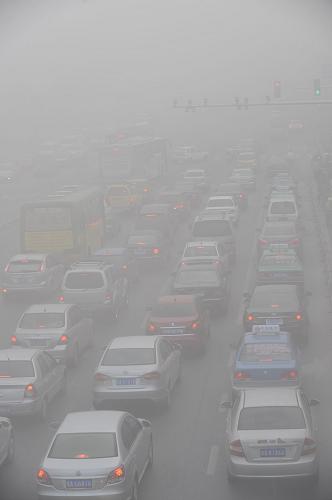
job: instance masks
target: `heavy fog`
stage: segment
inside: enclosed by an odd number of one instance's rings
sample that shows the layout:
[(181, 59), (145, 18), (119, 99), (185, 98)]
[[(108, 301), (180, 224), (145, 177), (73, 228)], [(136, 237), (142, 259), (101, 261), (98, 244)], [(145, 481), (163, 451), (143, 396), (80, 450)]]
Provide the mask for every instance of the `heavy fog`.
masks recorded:
[(332, 494), (330, 413), (332, 257), (331, 245), (332, 197), (332, 119), (331, 0), (0, 0), (0, 228), (1, 234), (0, 269), (0, 499), (86, 498), (123, 500), (310, 499), (328, 500)]

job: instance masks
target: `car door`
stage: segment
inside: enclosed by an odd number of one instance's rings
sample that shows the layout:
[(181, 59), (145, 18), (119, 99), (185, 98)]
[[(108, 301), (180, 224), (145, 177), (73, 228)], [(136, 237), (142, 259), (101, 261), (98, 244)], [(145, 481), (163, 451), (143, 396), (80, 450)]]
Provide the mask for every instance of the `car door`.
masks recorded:
[(126, 415), (123, 420), (122, 425), (122, 440), (128, 452), (127, 459), (131, 473), (136, 470), (138, 474), (140, 480), (144, 471), (144, 470), (148, 455), (149, 447), (150, 444), (146, 438), (142, 425), (136, 418), (131, 415)]
[(157, 344), (157, 356), (159, 352), (160, 370), (165, 387), (166, 388), (170, 388), (172, 389), (176, 381), (178, 369), (177, 363), (176, 352), (169, 343), (164, 338)]
[(8, 442), (9, 436), (8, 438), (8, 433), (2, 421), (0, 421), (0, 463), (1, 465), (6, 458), (7, 452)]
[(48, 401), (52, 400), (59, 391), (61, 387), (63, 380), (64, 366), (57, 363), (48, 353), (44, 352), (40, 352), (38, 358), (38, 362), (40, 367), (42, 378), (43, 392), (46, 396)]

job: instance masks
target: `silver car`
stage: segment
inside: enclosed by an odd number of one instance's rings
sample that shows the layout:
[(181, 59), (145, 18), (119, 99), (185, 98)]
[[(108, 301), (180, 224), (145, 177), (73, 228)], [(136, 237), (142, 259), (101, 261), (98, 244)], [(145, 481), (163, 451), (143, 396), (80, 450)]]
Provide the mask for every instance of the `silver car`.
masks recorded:
[(111, 401), (120, 400), (151, 400), (165, 407), (169, 405), (172, 391), (180, 375), (180, 362), (181, 354), (179, 348), (171, 344), (165, 339), (158, 336), (133, 336), (115, 338), (106, 349), (97, 368), (94, 378), (93, 399), (95, 408), (102, 408)]
[(10, 259), (3, 271), (1, 277), (1, 291), (4, 298), (25, 294), (32, 293), (40, 295), (51, 294), (56, 293), (60, 286), (64, 273), (64, 265), (58, 261), (55, 256), (48, 254), (30, 253), (16, 255)]
[(153, 446), (151, 424), (146, 420), (138, 419), (126, 412), (103, 411), (99, 412), (90, 411), (69, 413), (58, 429), (52, 441), (37, 473), (38, 493), (38, 499), (53, 499), (84, 498), (112, 500), (138, 500), (138, 492), (139, 484), (145, 472), (153, 460)]
[(42, 349), (50, 353), (56, 360), (61, 361), (69, 365), (76, 365), (81, 352), (92, 345), (93, 341), (93, 323), (92, 319), (84, 316), (82, 311), (78, 306), (71, 304), (42, 304), (31, 306), (24, 312), (19, 321), (14, 335), (11, 336), (11, 342), (13, 346)]
[(222, 406), (229, 408), (227, 420), (226, 441), (226, 452), (229, 481), (238, 478), (309, 478), (316, 482), (318, 478), (318, 467), (317, 444), (315, 434), (314, 416), (311, 407), (318, 404), (317, 400), (308, 401), (302, 390), (295, 388), (269, 388), (244, 389), (233, 402), (225, 402)]
[(63, 365), (59, 365), (48, 353), (41, 351), (30, 349), (2, 349), (0, 352), (0, 415), (8, 416), (17, 415), (32, 415), (36, 414), (43, 418), (47, 417), (47, 411), (48, 405), (53, 398), (65, 388), (65, 369)]

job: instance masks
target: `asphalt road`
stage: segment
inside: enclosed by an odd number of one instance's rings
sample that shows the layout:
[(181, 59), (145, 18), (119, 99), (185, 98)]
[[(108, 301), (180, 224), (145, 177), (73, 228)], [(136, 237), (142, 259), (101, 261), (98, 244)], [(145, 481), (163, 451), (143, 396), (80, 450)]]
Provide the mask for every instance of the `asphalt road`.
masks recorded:
[[(257, 222), (261, 218), (266, 179), (261, 178), (257, 191), (250, 198), (249, 209), (242, 216), (237, 233), (238, 260), (233, 273), (230, 309), (226, 317), (213, 319), (210, 345), (204, 358), (183, 359), (183, 376), (173, 395), (171, 407), (167, 412), (157, 415), (148, 404), (130, 409), (139, 416), (146, 416), (152, 420), (155, 445), (155, 463), (141, 485), (141, 498), (145, 500), (234, 500), (241, 499), (252, 500), (272, 498), (287, 500), (327, 499), (332, 497), (330, 474), (332, 436), (329, 417), (332, 407), (332, 390), (330, 381), (332, 344), (331, 316), (327, 299), (307, 184), (312, 181), (303, 163), (302, 204), (305, 229), (305, 248), (304, 255), (307, 288), (313, 293), (309, 303), (310, 326), (309, 343), (303, 353), (305, 379), (304, 384), (309, 397), (315, 397), (321, 401), (317, 416), (321, 462), (320, 469), (320, 482), (315, 495), (299, 482), (259, 481), (244, 482), (234, 486), (228, 484), (225, 465), (224, 438), (226, 414), (219, 410), (219, 402), (228, 398), (229, 388), (229, 363), (232, 352), (231, 343), (241, 335), (242, 294), (250, 279), (250, 270), (254, 264), (255, 257), (254, 252)], [(67, 394), (56, 399), (50, 407), (48, 422), (62, 419), (68, 411), (91, 409), (91, 400), (92, 375), (103, 348), (113, 336), (139, 334), (146, 307), (151, 304), (162, 288), (179, 252), (188, 238), (189, 229), (185, 223), (177, 232), (176, 246), (173, 250), (173, 261), (168, 268), (143, 273), (140, 283), (132, 289), (129, 311), (120, 318), (117, 325), (96, 324), (94, 348), (85, 354), (76, 369), (69, 371)], [(14, 462), (0, 471), (0, 500), (31, 500), (36, 498), (36, 487), (34, 476), (44, 452), (54, 431), (47, 422), (41, 423), (31, 419), (16, 419), (14, 423), (16, 435), (16, 454)], [(6, 305), (0, 303), (1, 333), (1, 346), (6, 345), (18, 319), (26, 304), (14, 303)], [(2, 246), (0, 253), (1, 261), (17, 251), (17, 227), (14, 225), (3, 230)], [(217, 165), (211, 165), (215, 181), (222, 180), (222, 174)]]

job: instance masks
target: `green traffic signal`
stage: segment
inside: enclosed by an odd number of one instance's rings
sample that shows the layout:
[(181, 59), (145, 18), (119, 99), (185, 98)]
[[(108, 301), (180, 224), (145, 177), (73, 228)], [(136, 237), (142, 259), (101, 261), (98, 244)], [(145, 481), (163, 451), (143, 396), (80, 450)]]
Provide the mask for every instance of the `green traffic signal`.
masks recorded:
[(313, 84), (315, 96), (320, 96), (321, 94), (321, 88), (320, 79), (314, 79)]

